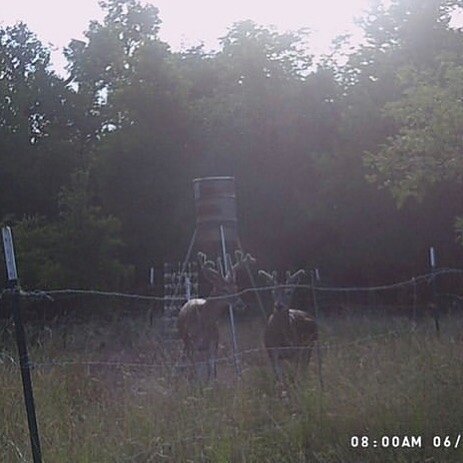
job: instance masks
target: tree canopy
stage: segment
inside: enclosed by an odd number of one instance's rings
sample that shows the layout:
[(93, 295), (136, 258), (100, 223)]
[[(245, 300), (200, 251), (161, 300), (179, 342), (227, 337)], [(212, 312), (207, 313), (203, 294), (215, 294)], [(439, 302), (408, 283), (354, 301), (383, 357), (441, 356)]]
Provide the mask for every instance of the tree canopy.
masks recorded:
[(83, 40), (71, 40), (66, 50), (68, 78), (60, 77), (52, 70), (49, 51), (24, 23), (0, 28), (0, 212), (3, 222), (16, 225), (24, 283), (31, 287), (96, 286), (104, 288), (138, 285), (145, 280), (149, 265), (182, 258), (194, 227), (192, 179), (203, 175), (235, 175), (238, 189), (240, 232), (245, 247), (256, 255), (263, 266), (290, 268), (298, 266), (319, 267), (330, 281), (365, 283), (392, 280), (425, 270), (427, 246), (435, 244), (444, 265), (458, 265), (463, 254), (458, 239), (463, 228), (461, 200), (463, 173), (462, 151), (463, 31), (451, 25), (452, 14), (463, 6), (460, 0), (394, 0), (386, 6), (378, 3), (359, 21), (365, 33), (364, 43), (338, 60), (327, 57), (316, 61), (311, 51), (311, 34), (305, 30), (283, 33), (247, 20), (230, 25), (216, 52), (207, 52), (202, 45), (177, 53), (159, 38), (163, 17), (156, 7), (133, 0), (110, 0), (100, 3), (106, 15), (101, 22), (91, 21)]

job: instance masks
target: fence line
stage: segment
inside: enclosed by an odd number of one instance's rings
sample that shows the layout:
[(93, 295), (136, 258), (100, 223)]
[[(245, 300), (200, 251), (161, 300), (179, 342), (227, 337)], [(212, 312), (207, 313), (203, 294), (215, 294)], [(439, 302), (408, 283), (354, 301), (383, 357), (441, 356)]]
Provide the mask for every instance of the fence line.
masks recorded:
[[(378, 291), (392, 289), (416, 284), (422, 282), (430, 283), (436, 276), (448, 274), (463, 274), (463, 269), (458, 269), (444, 268), (433, 272), (417, 276), (405, 281), (385, 285), (360, 287), (345, 287), (339, 286), (333, 287), (305, 284), (261, 286), (262, 287), (249, 287), (232, 294), (226, 295), (210, 296), (206, 298), (209, 300), (217, 300), (226, 299), (232, 297), (238, 297), (255, 292), (263, 292), (281, 288), (298, 289), (296, 288), (326, 292), (343, 292), (366, 291)], [(43, 290), (25, 291), (21, 290), (20, 296), (25, 298), (38, 299), (55, 300), (57, 296), (73, 296), (84, 295), (106, 297), (113, 297), (137, 300), (154, 301), (165, 302), (166, 300), (177, 301), (184, 301), (185, 297), (178, 297), (146, 295), (128, 293), (80, 289), (60, 289), (56, 290)], [(0, 300), (12, 292), (10, 289), (4, 289), (0, 294)]]
[(463, 296), (461, 296), (456, 294), (450, 293), (441, 293), (442, 296), (445, 296), (450, 297), (459, 301), (463, 301)]
[[(368, 287), (324, 287), (305, 284), (264, 286), (255, 288), (246, 288), (232, 295), (208, 297), (212, 300), (218, 300), (233, 296), (240, 296), (257, 291), (270, 291), (277, 288), (294, 288), (313, 289), (326, 292), (376, 291), (396, 288), (416, 284), (420, 282), (429, 282), (438, 275), (451, 274), (463, 274), (463, 269), (453, 269), (445, 268), (437, 271), (412, 278), (408, 280), (387, 285)], [(158, 301), (166, 301), (165, 297), (115, 292), (110, 292), (95, 290), (72, 289), (47, 290), (21, 291), (19, 296), (38, 300), (55, 300), (55, 296), (68, 295), (85, 295), (105, 297), (115, 297), (135, 300)], [(88, 362), (69, 361), (59, 362), (53, 361), (45, 362), (30, 362), (31, 368), (73, 365), (102, 366), (145, 368), (161, 368), (169, 365), (175, 368), (183, 368), (191, 366), (191, 363), (165, 362), (158, 364), (152, 364), (117, 362), (87, 361)], [(359, 339), (344, 343), (328, 342), (318, 344), (320, 348), (328, 350), (334, 348), (346, 347), (356, 345), (376, 339), (404, 334), (404, 330), (390, 331), (377, 335), (369, 335)], [(235, 353), (241, 358), (250, 354), (267, 351), (264, 347), (258, 347)], [(0, 364), (7, 360), (16, 365), (15, 360), (4, 352), (0, 352)], [(216, 363), (233, 361), (233, 355), (216, 358)], [(295, 347), (289, 346), (276, 348), (280, 350), (290, 349), (295, 350), (307, 350), (311, 347)], [(0, 294), (0, 300), (11, 293), (11, 289), (5, 289)], [(455, 298), (463, 300), (462, 296), (451, 294)], [(170, 300), (185, 300), (181, 297), (175, 297)], [(208, 364), (207, 360), (198, 364)], [(161, 342), (169, 342), (169, 340), (165, 340)], [(171, 342), (179, 342), (173, 340)]]
[(425, 274), (417, 276), (405, 281), (394, 283), (386, 285), (382, 285), (370, 287), (337, 287), (317, 286), (313, 289), (320, 291), (330, 291), (334, 292), (338, 291), (342, 292), (357, 291), (378, 291), (413, 285), (423, 282), (429, 283), (437, 276), (447, 274), (463, 274), (463, 269), (459, 269), (443, 268), (430, 273)]
[[(51, 360), (43, 362), (29, 362), (29, 366), (33, 369), (46, 367), (65, 366), (79, 365), (86, 366), (98, 366), (138, 368), (156, 369), (168, 366), (179, 369), (191, 367), (191, 362), (187, 362), (181, 363), (177, 362), (147, 363), (114, 361), (108, 362), (95, 360), (93, 361), (58, 361)], [(331, 342), (319, 343), (320, 349), (329, 350), (335, 348), (341, 348), (356, 345), (383, 338), (398, 337), (403, 334), (409, 333), (408, 331), (400, 330), (390, 331), (375, 335), (369, 335), (352, 341), (344, 342)], [(263, 347), (250, 348), (236, 353), (237, 356), (243, 357), (258, 353), (265, 353), (271, 350), (286, 351), (284, 350), (299, 351), (313, 350), (313, 347), (307, 346), (287, 346), (285, 347), (278, 347), (271, 349)], [(235, 355), (231, 354), (214, 359), (216, 363), (220, 363), (233, 362)], [(209, 361), (194, 362), (197, 365), (207, 365)], [(16, 364), (12, 358), (13, 364)]]

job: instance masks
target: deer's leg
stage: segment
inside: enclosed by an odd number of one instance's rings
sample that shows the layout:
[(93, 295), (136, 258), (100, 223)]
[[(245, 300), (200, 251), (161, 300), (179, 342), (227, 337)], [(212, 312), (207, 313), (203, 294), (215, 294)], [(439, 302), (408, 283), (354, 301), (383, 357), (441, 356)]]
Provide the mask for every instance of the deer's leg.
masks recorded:
[(216, 366), (216, 360), (217, 344), (215, 343), (211, 343), (208, 350), (208, 379), (216, 379), (216, 373), (217, 375)]
[(191, 342), (185, 345), (184, 353), (189, 361), (191, 365), (192, 376), (197, 379), (201, 379), (201, 370), (200, 372), (201, 364), (201, 358), (200, 353)]
[(198, 379), (202, 381), (207, 381), (209, 377), (209, 360), (208, 351), (204, 351), (199, 352), (197, 356), (195, 364), (196, 366), (196, 370)]
[(304, 351), (300, 346), (296, 346), (295, 348), (296, 350), (294, 354), (295, 361), (294, 364), (294, 379), (298, 379), (301, 377), (301, 373), (303, 369), (304, 357)]
[(209, 344), (206, 354), (207, 355), (206, 360), (206, 365), (207, 369), (206, 374), (208, 382), (212, 377), (212, 372), (213, 364), (212, 366), (213, 361), (212, 354), (211, 344)]
[(283, 373), (281, 363), (279, 356), (279, 353), (277, 348), (272, 348), (269, 352), (269, 357), (271, 362), (272, 368), (276, 377), (279, 381), (283, 381)]
[(310, 363), (313, 347), (313, 343), (308, 347), (306, 355), (306, 368), (308, 369)]
[(187, 375), (190, 380), (194, 378), (196, 372), (195, 371), (194, 353), (193, 352), (189, 347), (185, 346), (184, 353), (185, 365), (185, 369), (187, 373)]
[(307, 374), (311, 356), (312, 346), (301, 346), (297, 355), (297, 375), (301, 378), (306, 376)]
[(218, 344), (218, 340), (216, 340), (213, 347), (213, 351), (212, 355), (213, 361), (213, 378), (216, 379), (217, 377), (217, 362)]

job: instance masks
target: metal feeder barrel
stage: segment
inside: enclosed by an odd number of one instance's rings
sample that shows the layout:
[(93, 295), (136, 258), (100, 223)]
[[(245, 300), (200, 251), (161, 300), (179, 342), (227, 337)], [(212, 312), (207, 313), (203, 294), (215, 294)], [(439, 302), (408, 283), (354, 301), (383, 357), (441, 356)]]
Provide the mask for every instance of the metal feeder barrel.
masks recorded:
[(231, 244), (236, 244), (238, 239), (237, 226), (237, 209), (235, 185), (234, 177), (206, 177), (194, 179), (193, 184), (196, 212), (197, 237), (198, 243), (203, 250), (213, 249), (217, 249), (217, 244), (221, 242), (220, 231), (220, 225), (224, 227), (225, 240)]

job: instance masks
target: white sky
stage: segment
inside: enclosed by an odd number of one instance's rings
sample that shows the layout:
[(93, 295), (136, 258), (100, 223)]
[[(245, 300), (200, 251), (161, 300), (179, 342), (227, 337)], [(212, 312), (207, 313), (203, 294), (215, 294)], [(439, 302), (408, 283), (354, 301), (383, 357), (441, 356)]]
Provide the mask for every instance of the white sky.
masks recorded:
[[(151, 3), (159, 8), (162, 21), (160, 37), (170, 44), (174, 50), (204, 42), (208, 49), (218, 48), (218, 38), (225, 35), (227, 29), (235, 20), (250, 19), (265, 26), (274, 25), (281, 31), (308, 27), (313, 31), (310, 43), (311, 51), (318, 53), (328, 52), (331, 40), (337, 35), (348, 32), (359, 38), (361, 34), (352, 21), (370, 4), (370, 0), (288, 0), (275, 2), (262, 0), (233, 0), (229, 1), (209, 0), (148, 0), (143, 3)], [(52, 54), (55, 66), (61, 73), (65, 62), (62, 56), (62, 49), (73, 38), (83, 39), (82, 33), (88, 26), (89, 21), (93, 19), (102, 19), (103, 15), (96, 0), (0, 0), (0, 26), (12, 25), (21, 20), (28, 24), (29, 28), (46, 44), (52, 44), (57, 50)]]

